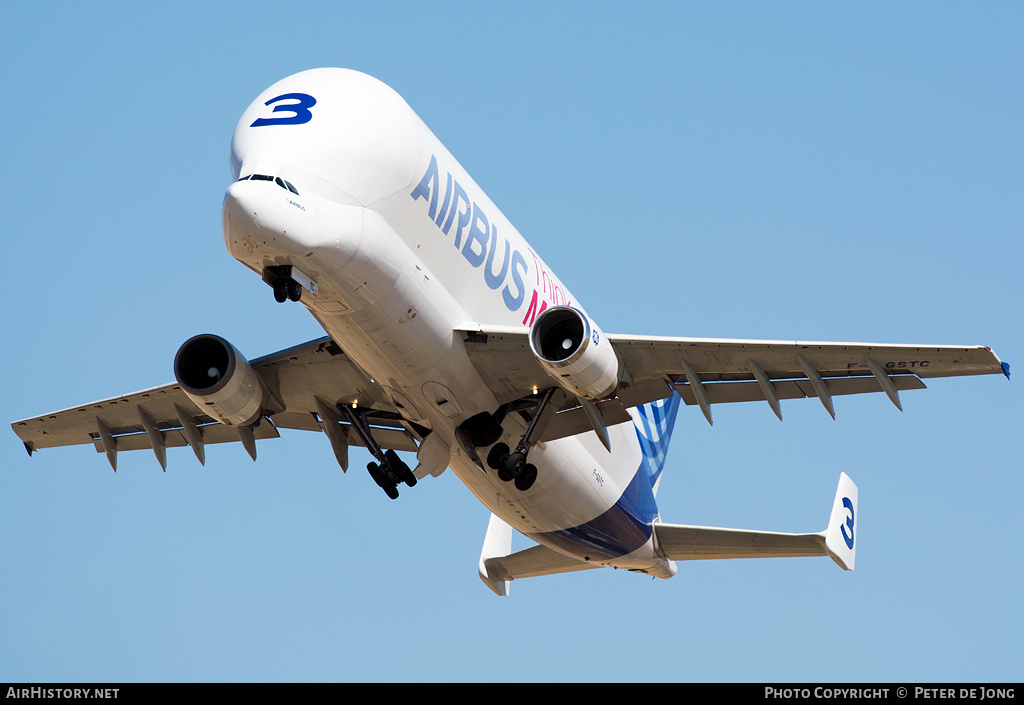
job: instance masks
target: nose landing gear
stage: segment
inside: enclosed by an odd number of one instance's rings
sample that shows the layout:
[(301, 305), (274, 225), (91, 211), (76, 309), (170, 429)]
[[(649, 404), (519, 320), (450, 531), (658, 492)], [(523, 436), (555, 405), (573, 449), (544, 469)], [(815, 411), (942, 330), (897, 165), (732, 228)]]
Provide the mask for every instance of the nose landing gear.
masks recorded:
[(300, 300), (302, 288), (300, 284), (291, 278), (280, 278), (275, 281), (273, 285), (275, 300), (279, 303), (289, 300), (296, 302)]
[(276, 265), (264, 267), (262, 274), (263, 280), (273, 288), (275, 300), (280, 304), (288, 300), (297, 302), (301, 299), (303, 287), (307, 289), (315, 296), (317, 292), (317, 285), (312, 279), (292, 265)]

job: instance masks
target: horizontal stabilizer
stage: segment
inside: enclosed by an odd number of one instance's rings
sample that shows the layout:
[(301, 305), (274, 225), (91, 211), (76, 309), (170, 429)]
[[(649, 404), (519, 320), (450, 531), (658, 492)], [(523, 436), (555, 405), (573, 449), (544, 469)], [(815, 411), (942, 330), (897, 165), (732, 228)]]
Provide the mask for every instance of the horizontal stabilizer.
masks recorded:
[(592, 569), (599, 567), (565, 555), (544, 546), (539, 545), (514, 553), (510, 553), (513, 528), (492, 513), (479, 564), (479, 574), (482, 581), (498, 596), (508, 596), (509, 582), (516, 579)]
[(696, 560), (742, 558), (823, 556), (827, 555), (824, 536), (818, 533), (806, 534), (797, 534), (685, 525), (654, 524), (658, 544), (665, 556), (671, 560)]
[(845, 570), (853, 570), (855, 549), (854, 538), (854, 517), (857, 510), (857, 488), (846, 474), (842, 472), (828, 527), (824, 532), (803, 534), (757, 531), (725, 528), (655, 523), (654, 528), (657, 544), (666, 558), (677, 561), (741, 558), (828, 556)]

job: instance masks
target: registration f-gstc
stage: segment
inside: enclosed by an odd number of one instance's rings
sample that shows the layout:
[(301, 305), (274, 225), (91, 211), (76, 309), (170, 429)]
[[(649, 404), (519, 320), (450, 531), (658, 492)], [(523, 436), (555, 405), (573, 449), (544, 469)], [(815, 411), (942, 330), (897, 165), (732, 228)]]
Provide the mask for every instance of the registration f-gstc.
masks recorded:
[[(118, 451), (150, 448), (165, 469), (168, 447), (188, 445), (203, 463), (206, 444), (239, 441), (255, 460), (257, 440), (278, 436), (280, 427), (324, 433), (341, 467), (348, 470), (350, 447), (363, 446), (372, 458), (368, 473), (389, 497), (449, 468), (492, 513), (479, 563), (480, 578), (498, 595), (507, 595), (512, 579), (610, 566), (663, 578), (673, 577), (679, 560), (785, 556), (827, 556), (852, 571), (859, 530), (857, 488), (843, 473), (824, 531), (792, 534), (663, 523), (655, 499), (680, 402), (698, 407), (710, 423), (716, 403), (760, 401), (782, 419), (782, 400), (815, 397), (833, 417), (835, 396), (881, 391), (899, 408), (901, 391), (925, 387), (921, 378), (1008, 373), (1008, 367), (987, 347), (899, 345), (675, 338), (607, 334), (398, 94), (372, 77), (344, 69), (316, 69), (285, 78), (265, 91), (243, 113), (230, 144), (233, 178), (223, 202), (223, 238), (230, 254), (267, 283), (279, 303), (296, 302), (321, 324), (327, 336), (249, 362), (229, 341), (204, 333), (184, 342), (174, 359), (175, 383), (12, 423), (28, 450), (82, 443), (94, 445), (116, 469)], [(537, 542), (532, 548), (511, 552), (513, 529)]]

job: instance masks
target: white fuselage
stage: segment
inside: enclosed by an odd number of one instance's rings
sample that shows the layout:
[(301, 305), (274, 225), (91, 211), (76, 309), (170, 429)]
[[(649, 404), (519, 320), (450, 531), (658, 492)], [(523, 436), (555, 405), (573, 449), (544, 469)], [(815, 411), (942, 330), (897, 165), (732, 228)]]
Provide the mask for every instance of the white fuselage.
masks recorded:
[[(500, 405), (471, 362), (458, 331), (476, 324), (526, 327), (545, 306), (579, 303), (399, 95), (375, 79), (347, 69), (315, 69), (284, 79), (260, 95), (244, 113), (234, 133), (231, 150), (234, 178), (256, 174), (283, 180), (238, 180), (226, 190), (223, 233), (230, 254), (259, 274), (268, 266), (292, 265), (316, 283), (316, 295), (304, 289), (301, 302), (354, 362), (375, 381), (404, 418), (431, 429), (433, 451), (448, 450), (448, 465), (483, 504), (516, 529), (556, 549), (601, 564), (643, 570), (668, 578), (668, 563), (656, 555), (650, 536), (653, 494), (643, 517), (624, 497), (643, 460), (635, 428), (628, 423), (609, 428), (611, 454), (592, 433), (539, 445), (529, 452), (539, 478), (528, 491), (520, 491), (477, 462), (455, 432), (461, 422), (481, 412), (492, 412)], [(506, 416), (502, 440), (513, 448), (527, 427), (517, 413)], [(333, 402), (358, 403), (359, 399), (338, 399)]]

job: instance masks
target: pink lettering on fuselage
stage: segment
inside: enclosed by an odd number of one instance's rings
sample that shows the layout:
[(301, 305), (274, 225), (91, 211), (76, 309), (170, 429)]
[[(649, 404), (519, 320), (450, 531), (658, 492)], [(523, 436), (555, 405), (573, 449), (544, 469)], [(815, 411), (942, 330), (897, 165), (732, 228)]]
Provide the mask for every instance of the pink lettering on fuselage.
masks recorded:
[(553, 275), (549, 274), (542, 262), (530, 248), (529, 253), (533, 258), (535, 266), (535, 285), (528, 308), (523, 320), (524, 325), (532, 325), (537, 315), (543, 312), (549, 305), (556, 306), (561, 305), (570, 306), (571, 302), (562, 288), (556, 281)]

